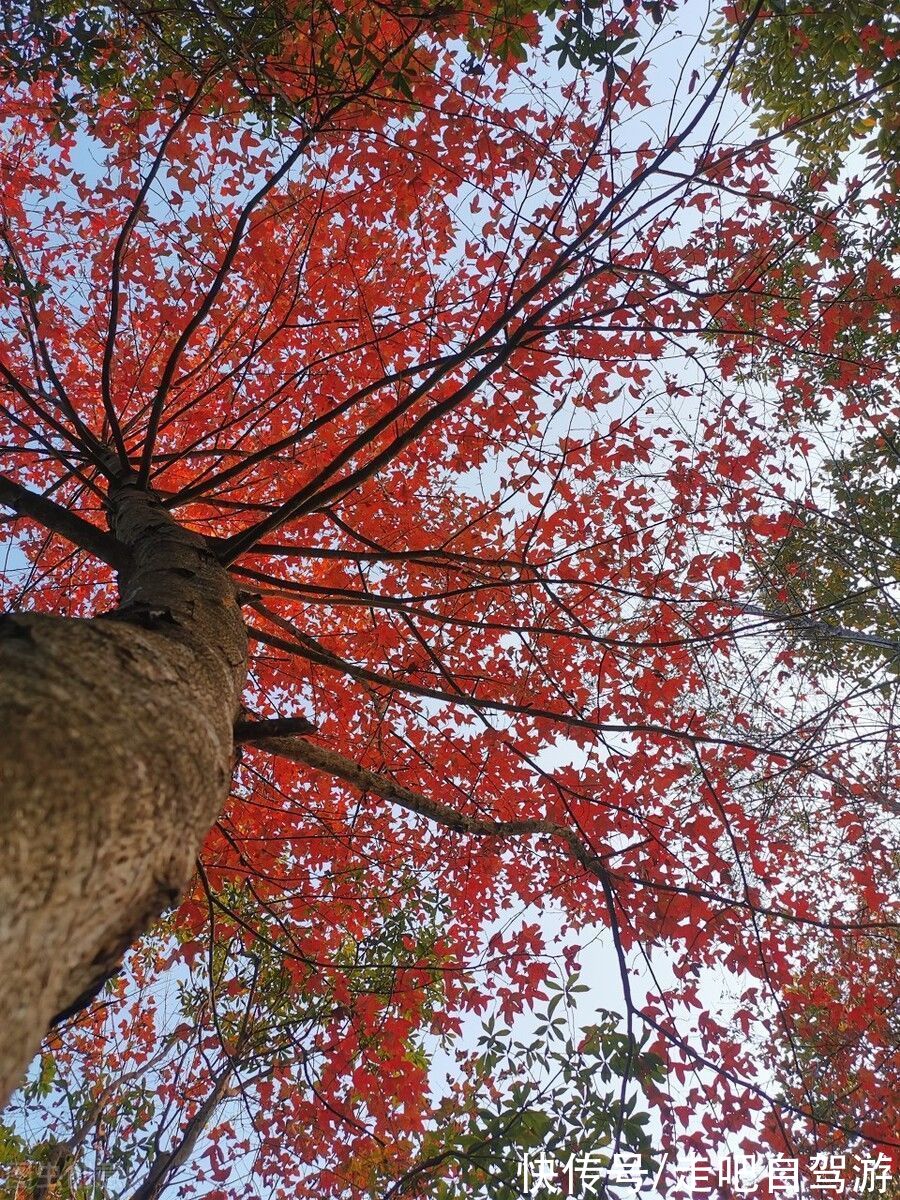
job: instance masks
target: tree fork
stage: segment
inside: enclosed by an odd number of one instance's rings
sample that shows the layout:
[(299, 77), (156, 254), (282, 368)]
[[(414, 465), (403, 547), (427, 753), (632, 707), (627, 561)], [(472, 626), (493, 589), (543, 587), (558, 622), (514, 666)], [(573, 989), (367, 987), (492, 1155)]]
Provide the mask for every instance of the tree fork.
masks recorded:
[(185, 889), (202, 841), (227, 797), (232, 765), (232, 732), (246, 675), (246, 632), (231, 579), (203, 538), (181, 527), (151, 494), (129, 482), (109, 492), (109, 526), (123, 552), (118, 609), (89, 620), (23, 612), (0, 618), (0, 808), (4, 848), (0, 902), (0, 1103), (9, 1097), (53, 1020), (82, 1007), (119, 964), (126, 947)]

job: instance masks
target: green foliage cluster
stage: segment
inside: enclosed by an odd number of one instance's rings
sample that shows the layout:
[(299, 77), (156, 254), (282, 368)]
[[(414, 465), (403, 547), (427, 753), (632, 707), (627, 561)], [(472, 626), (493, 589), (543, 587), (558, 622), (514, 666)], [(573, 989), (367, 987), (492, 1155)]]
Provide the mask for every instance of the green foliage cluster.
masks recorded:
[(493, 1018), (486, 1021), (477, 1043), (474, 1092), (463, 1123), (455, 1137), (445, 1138), (439, 1157), (453, 1156), (457, 1170), (436, 1182), (428, 1193), (438, 1200), (513, 1200), (524, 1195), (522, 1165), (526, 1157), (541, 1153), (563, 1165), (579, 1154), (594, 1151), (592, 1162), (608, 1167), (615, 1153), (639, 1154), (643, 1170), (652, 1178), (658, 1167), (649, 1130), (649, 1115), (639, 1109), (635, 1091), (665, 1080), (663, 1062), (622, 1030), (619, 1015), (599, 1008), (595, 1022), (579, 1028), (574, 1021), (578, 994), (590, 990), (573, 975), (561, 983), (545, 982), (549, 1000), (536, 1013), (532, 1036), (517, 1038)]
[[(873, 684), (876, 667), (900, 676), (900, 505), (900, 431), (893, 428), (857, 442), (846, 453), (823, 464), (822, 476), (828, 507), (806, 513), (787, 538), (778, 543), (768, 565), (770, 580), (768, 589), (773, 606), (810, 614), (810, 620), (795, 623), (796, 637), (806, 659), (821, 669), (852, 676), (861, 688)], [(838, 627), (852, 636), (829, 633), (829, 627)], [(877, 686), (890, 690), (893, 684), (883, 681)]]
[[(835, 164), (855, 141), (864, 140), (869, 151), (895, 167), (900, 161), (900, 11), (883, 0), (769, 0), (754, 20), (735, 69), (734, 82), (758, 108), (758, 125), (762, 133), (786, 129), (804, 157), (820, 164)], [(727, 6), (716, 36), (720, 42), (732, 37), (754, 7), (748, 0), (737, 0)]]
[[(760, 132), (783, 131), (797, 151), (796, 172), (786, 187), (779, 215), (780, 305), (791, 319), (800, 315), (804, 290), (809, 286), (809, 259), (820, 256), (846, 283), (847, 295), (861, 301), (856, 321), (833, 319), (823, 355), (805, 360), (803, 371), (785, 380), (778, 364), (760, 356), (749, 373), (779, 390), (792, 407), (791, 389), (796, 388), (795, 420), (799, 429), (808, 420), (816, 443), (816, 429), (833, 427), (838, 403), (846, 414), (890, 412), (881, 381), (848, 384), (841, 378), (848, 363), (871, 367), (896, 362), (900, 338), (895, 316), (898, 289), (884, 285), (900, 244), (900, 212), (888, 199), (900, 181), (900, 10), (879, 0), (768, 0), (751, 24), (732, 81), (755, 107)], [(807, 615), (792, 623), (796, 648), (812, 667), (890, 692), (898, 675), (900, 548), (898, 429), (894, 420), (884, 418), (850, 435), (845, 447), (829, 455), (823, 444), (817, 477), (818, 505), (795, 513), (798, 522), (788, 537), (774, 545), (762, 566), (762, 600), (768, 609)], [(828, 192), (839, 188), (866, 189), (871, 198), (867, 222), (844, 220), (839, 207), (826, 222)], [(720, 45), (748, 20), (751, 4), (739, 0), (727, 6), (713, 38)]]
[[(196, 80), (224, 73), (232, 76), (257, 116), (275, 129), (293, 123), (311, 97), (333, 96), (347, 90), (349, 77), (358, 91), (374, 76), (409, 100), (413, 95), (415, 40), (385, 63), (373, 44), (371, 24), (361, 20), (359, 6), (348, 5), (337, 8), (320, 0), (268, 0), (263, 4), (249, 4), (242, 0), (182, 0), (161, 4), (139, 0), (6, 0), (1, 35), (3, 69), (8, 80), (30, 82), (42, 77), (54, 81), (54, 102), (62, 124), (74, 119), (77, 99), (119, 89), (150, 108), (162, 85), (175, 76)], [(473, 55), (524, 58), (528, 30), (521, 20), (536, 10), (534, 0), (500, 0), (491, 11), (469, 14), (454, 0), (414, 0), (411, 4), (384, 5), (385, 17), (396, 16), (420, 34), (439, 31), (448, 18), (469, 26), (464, 36)], [(294, 41), (299, 30), (307, 41), (305, 48)]]
[(6, 1200), (74, 1200), (105, 1200), (107, 1193), (99, 1181), (87, 1178), (78, 1168), (71, 1150), (67, 1144), (50, 1137), (32, 1144), (18, 1134), (11, 1125), (0, 1123), (0, 1198)]
[[(0, 69), (10, 81), (31, 82), (43, 76), (54, 81), (54, 105), (62, 125), (75, 119), (77, 99), (119, 89), (148, 107), (173, 74), (197, 80), (223, 71), (232, 74), (257, 117), (270, 128), (286, 128), (299, 116), (295, 85), (302, 75), (314, 75), (316, 87), (301, 87), (305, 95), (334, 95), (347, 87), (348, 71), (359, 88), (376, 75), (400, 97), (414, 100), (414, 41), (386, 65), (372, 45), (371, 33), (352, 4), (339, 9), (321, 0), (268, 0), (259, 6), (240, 0), (181, 0), (163, 5), (142, 0), (4, 0), (4, 23), (0, 34)], [(613, 69), (638, 46), (632, 18), (624, 7), (616, 19), (607, 0), (498, 0), (485, 8), (468, 10), (456, 0), (415, 0), (411, 4), (383, 5), (383, 12), (415, 24), (420, 33), (437, 32), (449, 18), (458, 29), (469, 56), (464, 68), (469, 74), (483, 74), (485, 61), (524, 62), (535, 36), (536, 20), (556, 24), (556, 39), (549, 47), (563, 67)], [(291, 40), (298, 28), (314, 34), (327, 25), (310, 56), (292, 57)], [(651, 0), (643, 5), (658, 25), (672, 0)], [(271, 69), (279, 61), (280, 75)]]

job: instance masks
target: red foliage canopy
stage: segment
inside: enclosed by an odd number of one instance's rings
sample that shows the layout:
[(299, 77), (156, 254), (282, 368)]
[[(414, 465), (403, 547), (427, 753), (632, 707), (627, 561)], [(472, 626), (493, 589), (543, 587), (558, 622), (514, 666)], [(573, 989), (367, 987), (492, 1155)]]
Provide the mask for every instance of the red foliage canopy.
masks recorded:
[[(668, 1089), (642, 1081), (668, 1132), (710, 1149), (729, 1131), (791, 1149), (896, 1148), (896, 930), (888, 910), (897, 861), (890, 839), (897, 751), (889, 701), (877, 687), (814, 677), (787, 632), (804, 624), (840, 641), (840, 614), (766, 610), (757, 587), (772, 547), (802, 517), (814, 455), (803, 412), (824, 405), (865, 427), (890, 416), (888, 368), (834, 349), (843, 329), (876, 326), (893, 282), (883, 261), (852, 279), (829, 252), (836, 214), (865, 192), (825, 193), (809, 212), (787, 203), (777, 138), (756, 139), (725, 91), (740, 39), (695, 87), (699, 58), (659, 15), (628, 4), (604, 15), (612, 38), (632, 32), (641, 44), (599, 78), (489, 60), (477, 75), (448, 32), (411, 40), (409, 23), (379, 5), (358, 5), (371, 69), (343, 60), (329, 78), (284, 68), (299, 114), (290, 128), (266, 129), (232, 74), (167, 79), (150, 110), (141, 98), (113, 92), (69, 129), (54, 124), (49, 80), (8, 87), (3, 100), (0, 221), (7, 288), (2, 323), (3, 501), (17, 510), (7, 603), (84, 616), (114, 603), (113, 573), (103, 560), (103, 499), (110, 476), (129, 468), (228, 563), (243, 591), (254, 648), (245, 701), (249, 719), (274, 723), (244, 730), (231, 801), (206, 843), (194, 893), (134, 958), (117, 994), (57, 1036), (59, 1058), (125, 1145), (167, 1104), (182, 1145), (207, 1147), (193, 1185), (206, 1196), (246, 1194), (234, 1158), (271, 1181), (304, 1164), (283, 1194), (369, 1195), (409, 1170), (405, 1194), (440, 1195), (421, 1162), (451, 1171), (434, 1129), (462, 1112), (429, 1104), (421, 1032), (450, 1036), (466, 1014), (495, 1006), (508, 1018), (539, 1001), (561, 960), (543, 912), (559, 913), (567, 964), (590, 972), (594, 931), (608, 929), (620, 977), (604, 996), (665, 1063)], [(298, 33), (291, 63), (334, 50), (309, 29)], [(143, 1070), (146, 1096), (123, 1107), (124, 1080)], [(166, 968), (172, 976), (165, 1004), (154, 982)], [(243, 1097), (227, 1120), (216, 1104)], [(386, 70), (401, 43), (403, 71)]]

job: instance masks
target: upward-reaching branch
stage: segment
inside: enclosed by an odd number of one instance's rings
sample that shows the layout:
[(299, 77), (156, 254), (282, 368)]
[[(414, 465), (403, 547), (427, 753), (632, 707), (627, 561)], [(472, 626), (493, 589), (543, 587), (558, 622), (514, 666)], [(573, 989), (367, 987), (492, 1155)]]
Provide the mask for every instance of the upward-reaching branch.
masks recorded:
[(129, 549), (110, 534), (105, 532), (66, 508), (45, 497), (30, 491), (12, 480), (0, 475), (0, 505), (10, 508), (19, 515), (29, 517), (88, 553), (119, 570), (123, 569), (129, 561)]

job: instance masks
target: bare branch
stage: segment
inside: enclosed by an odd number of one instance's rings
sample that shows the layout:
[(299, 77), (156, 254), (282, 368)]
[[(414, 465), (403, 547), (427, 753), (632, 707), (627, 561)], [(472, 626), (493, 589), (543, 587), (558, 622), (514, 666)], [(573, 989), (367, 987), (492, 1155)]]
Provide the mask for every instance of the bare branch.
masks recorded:
[(4, 476), (0, 476), (0, 504), (12, 509), (18, 515), (29, 517), (39, 522), (52, 532), (58, 534), (76, 546), (118, 570), (123, 569), (127, 565), (129, 557), (127, 549), (117, 539), (70, 511), (41, 495), (32, 492)]
[(291, 737), (315, 732), (316, 726), (305, 718), (296, 716), (295, 718), (284, 718), (243, 720), (236, 723), (233, 735), (236, 744), (247, 742), (253, 744), (264, 739)]

